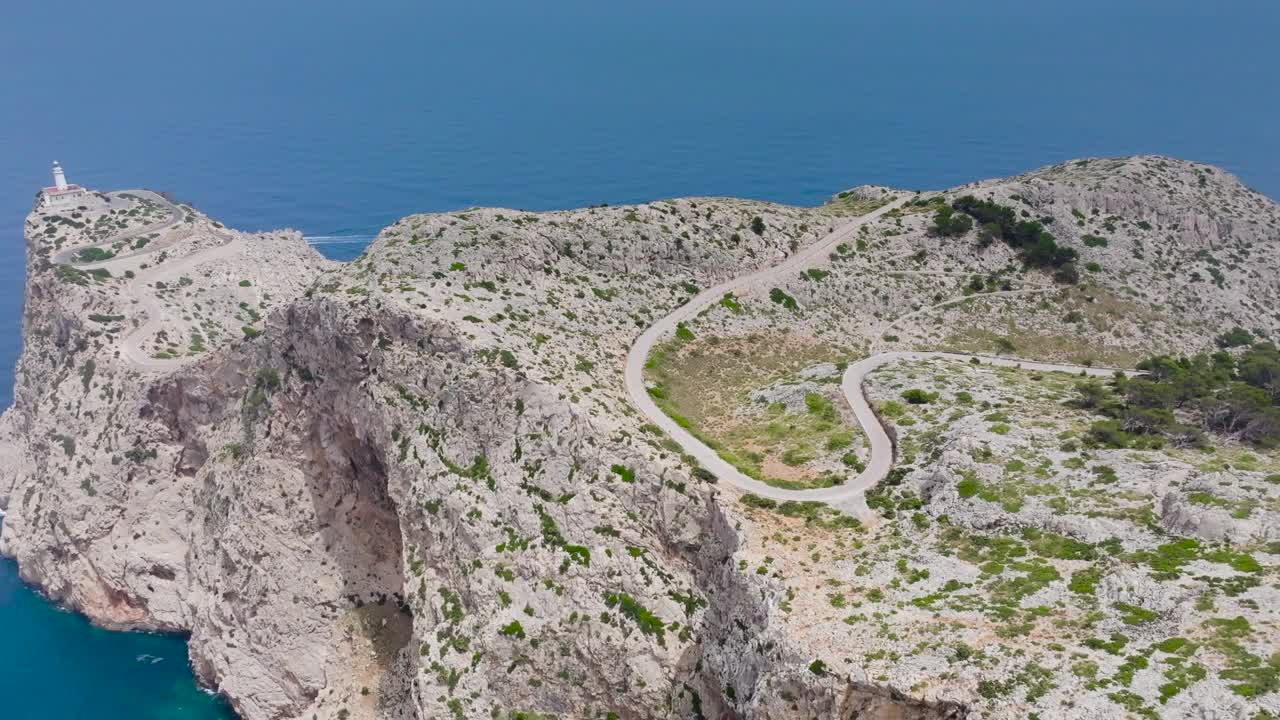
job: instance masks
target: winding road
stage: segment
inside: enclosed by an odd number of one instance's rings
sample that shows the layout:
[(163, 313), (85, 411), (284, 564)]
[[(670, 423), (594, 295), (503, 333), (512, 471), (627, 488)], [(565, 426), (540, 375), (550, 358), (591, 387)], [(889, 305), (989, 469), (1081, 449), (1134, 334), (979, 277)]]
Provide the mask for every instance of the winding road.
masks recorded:
[[(81, 252), (92, 248), (107, 249), (119, 242), (129, 241), (142, 236), (167, 230), (180, 224), (186, 219), (186, 211), (157, 193), (145, 190), (130, 190), (132, 191), (111, 192), (106, 194), (119, 198), (127, 198), (131, 196), (148, 199), (166, 208), (170, 214), (170, 218), (117, 234), (99, 243), (72, 247), (61, 250), (52, 259), (53, 264), (70, 264), (80, 268), (99, 267), (105, 263), (88, 264), (77, 262), (75, 258)], [(167, 244), (149, 243), (145, 248), (132, 253), (115, 255), (110, 261), (118, 261), (155, 252), (171, 245)]]
[[(142, 370), (161, 371), (182, 364), (186, 358), (154, 358), (141, 347), (144, 340), (157, 332), (166, 319), (167, 310), (148, 285), (158, 282), (175, 282), (184, 273), (196, 266), (214, 260), (233, 256), (243, 251), (240, 235), (222, 231), (213, 231), (221, 241), (218, 245), (189, 254), (172, 261), (135, 271), (135, 276), (125, 287), (125, 291), (147, 319), (121, 338), (120, 345), (123, 357)], [(82, 270), (111, 269), (126, 265), (134, 265), (133, 260), (172, 248), (183, 236), (160, 239), (135, 252), (118, 255), (104, 261), (89, 263), (75, 262), (76, 255), (89, 248), (108, 249), (115, 244), (148, 234), (167, 231), (185, 222), (187, 215), (185, 210), (156, 193), (144, 189), (110, 193), (118, 198), (129, 195), (147, 198), (166, 207), (170, 213), (170, 219), (121, 233), (101, 242), (62, 250), (54, 258), (55, 264), (67, 264)]]
[[(820, 501), (866, 521), (872, 518), (865, 501), (865, 492), (887, 477), (894, 459), (893, 442), (865, 396), (863, 385), (867, 373), (888, 363), (936, 358), (970, 361), (975, 358), (988, 365), (1047, 372), (1054, 371), (1080, 373), (1091, 376), (1110, 376), (1118, 369), (1037, 362), (1002, 357), (942, 352), (893, 351), (875, 354), (849, 366), (842, 379), (842, 391), (870, 445), (870, 459), (861, 474), (844, 484), (821, 489), (797, 490), (778, 488), (746, 475), (662, 411), (648, 393), (644, 379), (644, 367), (653, 348), (659, 341), (674, 333), (680, 323), (689, 321), (730, 293), (766, 292), (826, 255), (839, 244), (850, 239), (859, 229), (905, 203), (908, 195), (840, 227), (821, 241), (803, 249), (777, 265), (759, 270), (723, 283), (700, 293), (641, 333), (627, 355), (624, 382), (633, 405), (652, 423), (660, 428), (700, 465), (718, 478), (748, 492), (778, 501)], [(1014, 292), (1043, 292), (1036, 290)]]

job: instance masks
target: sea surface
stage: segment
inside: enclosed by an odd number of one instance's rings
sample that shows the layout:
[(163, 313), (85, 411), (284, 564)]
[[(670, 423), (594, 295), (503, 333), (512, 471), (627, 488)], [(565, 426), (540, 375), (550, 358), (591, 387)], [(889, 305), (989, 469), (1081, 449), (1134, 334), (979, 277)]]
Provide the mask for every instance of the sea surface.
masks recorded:
[[(855, 184), (876, 183), (915, 189), (944, 187), (1084, 156), (1160, 153), (1221, 165), (1271, 197), (1280, 197), (1280, 4), (1272, 0), (1072, 0), (1068, 2), (905, 0), (660, 0), (436, 1), (426, 0), (229, 0), (195, 3), (167, 0), (7, 1), (0, 10), (0, 408), (9, 402), (20, 336), (24, 217), (54, 158), (64, 163), (71, 180), (99, 190), (144, 187), (167, 191), (239, 229), (298, 228), (331, 257), (351, 258), (383, 227), (404, 214), (485, 205), (540, 209), (634, 202), (689, 194), (739, 196), (810, 205)], [(0, 562), (0, 718), (114, 720), (223, 718), (226, 711), (193, 687), (182, 639), (104, 632), (52, 607), (18, 582), (12, 562)]]

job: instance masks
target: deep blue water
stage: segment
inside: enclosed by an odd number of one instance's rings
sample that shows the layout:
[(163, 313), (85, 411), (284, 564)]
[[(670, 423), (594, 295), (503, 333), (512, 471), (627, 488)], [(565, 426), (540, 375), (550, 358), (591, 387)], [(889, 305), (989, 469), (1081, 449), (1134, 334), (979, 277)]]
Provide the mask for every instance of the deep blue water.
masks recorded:
[[(833, 192), (865, 181), (912, 188), (938, 187), (1013, 173), (1073, 157), (1155, 152), (1220, 164), (1273, 197), (1280, 196), (1279, 5), (1272, 0), (1208, 3), (1183, 0), (1074, 0), (1068, 3), (820, 0), (773, 1), (593, 0), (431, 2), (427, 0), (174, 2), (170, 0), (8, 2), (0, 12), (0, 406), (7, 405), (20, 337), (22, 220), (53, 159), (62, 160), (73, 181), (101, 189), (143, 186), (173, 192), (238, 229), (300, 228), (334, 256), (351, 257), (378, 229), (404, 214), (482, 204), (542, 209), (696, 194), (734, 195), (814, 205)], [(52, 610), (15, 582), (12, 564), (0, 564), (0, 716), (8, 718), (207, 718), (209, 708), (196, 710), (179, 640), (97, 632), (74, 616)], [(166, 658), (155, 666), (132, 661), (142, 650)]]

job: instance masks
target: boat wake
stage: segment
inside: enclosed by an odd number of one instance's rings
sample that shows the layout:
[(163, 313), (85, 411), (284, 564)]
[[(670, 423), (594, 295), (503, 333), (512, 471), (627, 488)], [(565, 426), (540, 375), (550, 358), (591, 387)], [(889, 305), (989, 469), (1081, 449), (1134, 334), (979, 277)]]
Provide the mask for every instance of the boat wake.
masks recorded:
[(376, 236), (371, 234), (354, 234), (350, 235), (335, 235), (303, 236), (307, 243), (314, 246), (319, 245), (338, 245), (361, 244), (367, 244), (373, 240)]

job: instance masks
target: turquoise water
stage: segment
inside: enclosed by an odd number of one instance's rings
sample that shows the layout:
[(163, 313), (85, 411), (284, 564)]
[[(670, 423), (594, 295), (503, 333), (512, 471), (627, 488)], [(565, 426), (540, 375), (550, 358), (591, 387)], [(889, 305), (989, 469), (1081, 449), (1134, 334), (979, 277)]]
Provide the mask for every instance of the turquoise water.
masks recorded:
[(116, 633), (94, 628), (80, 616), (58, 610), (17, 580), (17, 569), (10, 560), (0, 559), (0, 689), (0, 717), (27, 720), (48, 719), (221, 720), (232, 715), (218, 699), (198, 690), (188, 666), (186, 646), (182, 639), (135, 633)]
[[(1073, 157), (1156, 152), (1220, 164), (1273, 197), (1280, 196), (1280, 96), (1274, 85), (1280, 66), (1280, 5), (1271, 0), (1207, 3), (1184, 0), (1078, 0), (1066, 2), (903, 0), (875, 3), (840, 0), (650, 0), (646, 2), (471, 0), (449, 3), (408, 0), (180, 3), (169, 0), (10, 2), (0, 12), (0, 406), (8, 402), (19, 343), (22, 220), (53, 159), (62, 160), (73, 180), (99, 189), (147, 186), (172, 192), (238, 228), (299, 227), (332, 257), (352, 257), (380, 228), (403, 214), (481, 204), (540, 209), (698, 194), (734, 195), (813, 205), (838, 189), (865, 182), (926, 189), (1008, 174)], [(0, 564), (0, 718), (205, 718), (215, 711), (193, 693), (179, 640), (97, 632), (72, 615), (56, 612), (15, 582), (13, 565)], [(142, 653), (166, 658), (154, 665), (132, 661)]]

